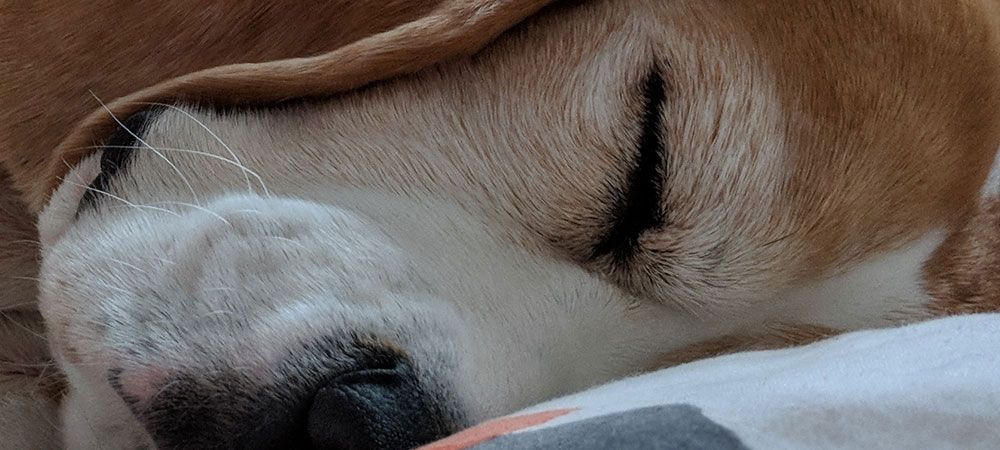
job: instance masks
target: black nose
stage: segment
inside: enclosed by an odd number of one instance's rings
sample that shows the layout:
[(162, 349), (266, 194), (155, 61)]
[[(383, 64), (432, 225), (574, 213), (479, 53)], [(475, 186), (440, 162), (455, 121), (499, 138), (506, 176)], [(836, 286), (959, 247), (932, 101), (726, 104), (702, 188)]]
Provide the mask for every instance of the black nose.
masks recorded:
[(314, 397), (308, 415), (308, 432), (313, 448), (354, 450), (371, 449), (408, 449), (445, 437), (452, 429), (440, 402), (427, 393), (417, 381), (408, 364), (401, 364), (393, 368), (365, 370), (340, 376), (321, 388)]
[(120, 380), (129, 374), (118, 372), (111, 379), (160, 448), (320, 449), (343, 450), (388, 449), (410, 449), (444, 437), (457, 429), (451, 410), (442, 399), (448, 396), (432, 392), (420, 382), (412, 365), (403, 359), (389, 364), (383, 363), (371, 368), (359, 368), (336, 376), (318, 386), (308, 389), (293, 389), (300, 394), (292, 394), (287, 387), (253, 387), (245, 377), (232, 373), (207, 377), (184, 376), (173, 379), (154, 397), (146, 402), (129, 397)]

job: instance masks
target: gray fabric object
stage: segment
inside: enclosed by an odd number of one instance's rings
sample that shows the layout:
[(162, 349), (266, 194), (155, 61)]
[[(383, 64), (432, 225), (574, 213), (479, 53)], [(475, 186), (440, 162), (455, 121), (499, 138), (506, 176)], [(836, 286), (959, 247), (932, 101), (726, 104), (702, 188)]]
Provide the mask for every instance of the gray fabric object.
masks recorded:
[(474, 447), (473, 450), (507, 450), (530, 449), (557, 450), (657, 449), (686, 450), (705, 449), (720, 450), (733, 449), (746, 450), (745, 446), (734, 433), (704, 416), (699, 409), (686, 404), (656, 406), (626, 411), (621, 413), (597, 417), (536, 431), (517, 433), (500, 437)]

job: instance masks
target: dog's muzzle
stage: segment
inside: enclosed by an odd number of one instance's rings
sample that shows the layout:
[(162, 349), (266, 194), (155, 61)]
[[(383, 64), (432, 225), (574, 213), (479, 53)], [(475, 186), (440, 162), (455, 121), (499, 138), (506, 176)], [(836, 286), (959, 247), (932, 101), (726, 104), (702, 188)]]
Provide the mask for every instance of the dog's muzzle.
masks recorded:
[(123, 371), (114, 371), (110, 380), (160, 448), (315, 449), (347, 450), (380, 449), (409, 449), (444, 437), (457, 430), (456, 422), (441, 396), (425, 388), (411, 363), (404, 358), (388, 360), (383, 356), (376, 360), (370, 360), (326, 380), (310, 383), (313, 370), (308, 368), (277, 385), (261, 386), (235, 370), (211, 371), (196, 376), (180, 375), (166, 381), (152, 398), (141, 400), (129, 395), (122, 388)]

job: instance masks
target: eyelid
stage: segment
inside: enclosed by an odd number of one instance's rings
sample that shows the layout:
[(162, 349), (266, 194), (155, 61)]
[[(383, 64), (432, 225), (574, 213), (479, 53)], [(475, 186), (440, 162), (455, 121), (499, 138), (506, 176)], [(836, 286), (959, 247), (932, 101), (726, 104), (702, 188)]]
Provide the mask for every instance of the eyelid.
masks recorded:
[(592, 257), (597, 258), (611, 256), (616, 262), (627, 263), (638, 249), (639, 238), (648, 230), (660, 227), (665, 223), (667, 213), (662, 205), (662, 199), (668, 155), (663, 137), (663, 112), (668, 93), (668, 86), (661, 66), (656, 65), (649, 71), (642, 85), (642, 94), (645, 104), (641, 118), (642, 122), (641, 133), (636, 142), (637, 148), (623, 189), (616, 191), (611, 208), (611, 223), (603, 237), (593, 249)]
[(151, 108), (132, 115), (122, 122), (116, 132), (104, 143), (100, 163), (100, 172), (94, 180), (78, 205), (78, 212), (95, 205), (101, 197), (101, 193), (109, 190), (115, 178), (125, 171), (134, 155), (136, 150), (140, 148), (141, 136), (150, 123), (161, 112), (163, 108)]

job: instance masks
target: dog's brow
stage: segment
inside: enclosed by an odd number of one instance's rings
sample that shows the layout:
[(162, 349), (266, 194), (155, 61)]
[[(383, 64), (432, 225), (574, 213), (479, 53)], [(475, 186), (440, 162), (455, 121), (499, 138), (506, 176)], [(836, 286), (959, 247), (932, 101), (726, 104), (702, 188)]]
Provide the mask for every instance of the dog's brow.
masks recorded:
[(640, 236), (649, 229), (662, 226), (667, 214), (662, 205), (662, 194), (668, 157), (663, 136), (663, 110), (668, 92), (667, 82), (661, 65), (656, 65), (650, 71), (643, 84), (642, 91), (645, 104), (642, 120), (642, 130), (637, 143), (637, 154), (632, 163), (625, 188), (615, 192), (612, 209), (613, 223), (593, 250), (592, 257), (612, 256), (616, 262), (626, 263), (636, 250)]

